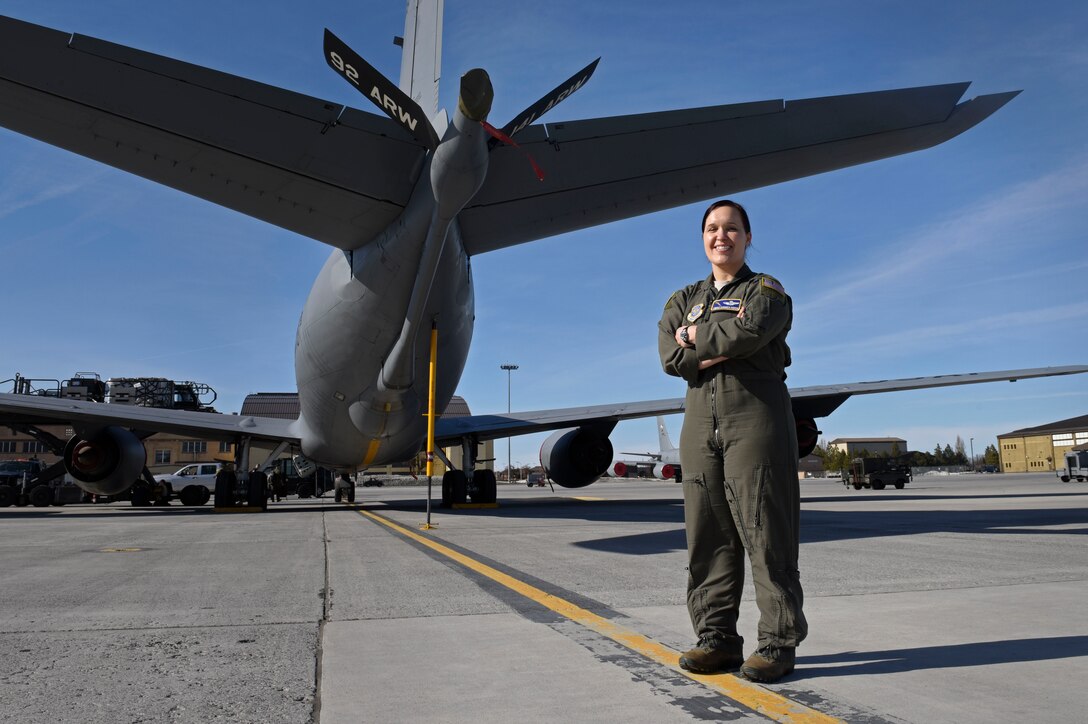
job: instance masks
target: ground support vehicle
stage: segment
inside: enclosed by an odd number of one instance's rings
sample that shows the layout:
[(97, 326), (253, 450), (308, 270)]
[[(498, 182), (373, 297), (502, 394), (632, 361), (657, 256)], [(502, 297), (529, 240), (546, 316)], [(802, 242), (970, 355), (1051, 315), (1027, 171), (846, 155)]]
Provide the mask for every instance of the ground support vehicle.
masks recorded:
[(81, 502), (84, 496), (83, 491), (64, 475), (57, 475), (38, 460), (23, 460), (0, 461), (0, 507), (6, 507), (10, 505), (44, 507), (51, 505), (62, 505)]
[(1066, 453), (1064, 458), (1065, 466), (1058, 473), (1062, 482), (1069, 482), (1073, 480), (1080, 482), (1088, 481), (1088, 450), (1074, 450)]
[(842, 475), (844, 485), (853, 486), (856, 491), (864, 487), (882, 491), (887, 485), (893, 485), (897, 489), (901, 489), (913, 479), (911, 469), (903, 457), (893, 458), (878, 458), (856, 458), (852, 460), (849, 468), (843, 470)]

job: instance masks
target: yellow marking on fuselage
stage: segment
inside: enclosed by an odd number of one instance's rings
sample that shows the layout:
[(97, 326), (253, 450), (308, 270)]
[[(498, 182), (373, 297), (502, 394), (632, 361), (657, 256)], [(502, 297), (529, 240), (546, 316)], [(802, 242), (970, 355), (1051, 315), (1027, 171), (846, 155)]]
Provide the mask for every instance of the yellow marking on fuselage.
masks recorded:
[(364, 456), (363, 466), (368, 466), (372, 463), (376, 456), (381, 443), (380, 439), (374, 439), (369, 443), (365, 457)]
[(757, 685), (729, 674), (701, 675), (682, 670), (678, 664), (679, 652), (628, 629), (572, 603), (519, 580), (439, 543), (433, 539), (369, 511), (357, 509), (360, 514), (409, 538), (555, 612), (620, 644), (683, 676), (698, 682), (775, 721), (797, 723), (838, 722), (842, 720), (826, 715)]

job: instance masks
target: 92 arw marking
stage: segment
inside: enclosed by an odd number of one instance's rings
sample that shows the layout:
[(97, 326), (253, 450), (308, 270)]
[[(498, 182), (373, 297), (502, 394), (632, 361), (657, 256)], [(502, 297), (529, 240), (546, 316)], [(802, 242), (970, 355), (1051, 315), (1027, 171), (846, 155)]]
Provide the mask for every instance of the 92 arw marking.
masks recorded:
[(344, 74), (347, 79), (355, 85), (359, 86), (359, 75), (357, 70), (351, 65), (345, 62), (338, 53), (334, 51), (330, 51), (330, 62), (336, 70)]

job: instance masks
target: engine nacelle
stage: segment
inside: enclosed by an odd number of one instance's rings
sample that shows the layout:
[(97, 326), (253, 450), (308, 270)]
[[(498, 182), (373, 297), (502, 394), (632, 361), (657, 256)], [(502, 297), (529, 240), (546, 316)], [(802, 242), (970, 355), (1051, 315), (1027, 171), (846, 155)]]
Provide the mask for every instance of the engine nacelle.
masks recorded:
[(656, 463), (654, 466), (653, 473), (654, 477), (660, 479), (675, 479), (677, 470), (677, 466), (669, 463)]
[(66, 469), (79, 487), (90, 493), (98, 495), (116, 495), (130, 488), (141, 475), (146, 463), (146, 451), (141, 441), (132, 433), (124, 428), (109, 425), (92, 438), (86, 439), (76, 436), (69, 439), (64, 449), (63, 460)]
[(795, 422), (796, 426), (798, 447), (798, 459), (804, 458), (812, 453), (818, 443), (818, 439), (821, 432), (812, 418), (798, 418)]
[(590, 427), (579, 428), (557, 431), (547, 438), (541, 447), (540, 459), (546, 475), (555, 483), (568, 488), (578, 488), (586, 486), (597, 480), (608, 468), (613, 458), (613, 448), (607, 434), (598, 429)]

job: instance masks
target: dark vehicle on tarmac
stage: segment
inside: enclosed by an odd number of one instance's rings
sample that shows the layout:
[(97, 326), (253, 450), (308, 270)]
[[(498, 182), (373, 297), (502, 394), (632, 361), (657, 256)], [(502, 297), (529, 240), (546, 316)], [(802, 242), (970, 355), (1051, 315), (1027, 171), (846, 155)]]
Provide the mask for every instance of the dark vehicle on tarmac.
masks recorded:
[(73, 502), (80, 502), (83, 494), (81, 490), (62, 476), (48, 481), (38, 480), (47, 467), (37, 459), (17, 460), (0, 461), (0, 507), (32, 505), (36, 507), (45, 507), (51, 505), (62, 505)]
[(546, 478), (543, 472), (530, 472), (527, 477), (527, 487), (532, 487), (536, 486), (541, 487), (545, 487)]
[(856, 458), (852, 460), (849, 468), (843, 470), (842, 477), (844, 485), (853, 486), (856, 491), (864, 487), (882, 491), (887, 485), (893, 485), (897, 489), (901, 489), (912, 480), (912, 473), (911, 468), (907, 461), (909, 455), (892, 458)]

